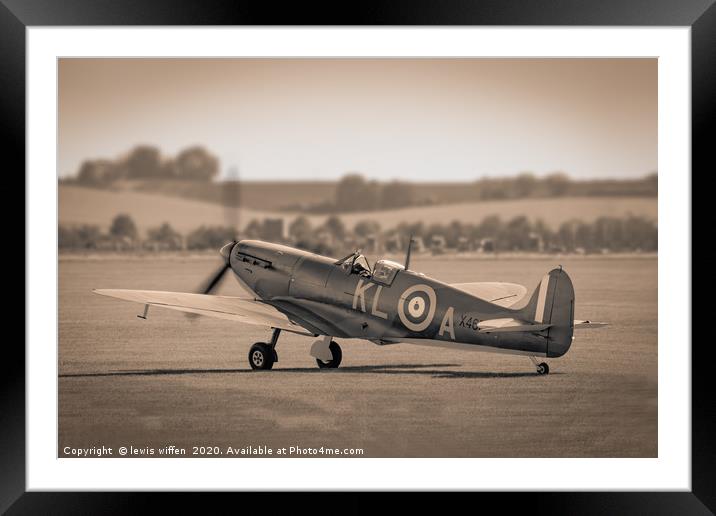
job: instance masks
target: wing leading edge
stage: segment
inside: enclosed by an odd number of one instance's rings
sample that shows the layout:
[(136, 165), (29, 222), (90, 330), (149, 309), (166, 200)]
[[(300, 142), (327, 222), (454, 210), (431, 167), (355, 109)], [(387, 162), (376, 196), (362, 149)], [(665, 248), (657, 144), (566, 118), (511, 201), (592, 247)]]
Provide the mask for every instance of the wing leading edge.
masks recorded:
[(278, 328), (296, 333), (309, 334), (303, 327), (292, 322), (288, 317), (271, 306), (251, 298), (173, 292), (117, 289), (94, 289), (94, 293), (128, 301), (190, 313), (251, 324)]

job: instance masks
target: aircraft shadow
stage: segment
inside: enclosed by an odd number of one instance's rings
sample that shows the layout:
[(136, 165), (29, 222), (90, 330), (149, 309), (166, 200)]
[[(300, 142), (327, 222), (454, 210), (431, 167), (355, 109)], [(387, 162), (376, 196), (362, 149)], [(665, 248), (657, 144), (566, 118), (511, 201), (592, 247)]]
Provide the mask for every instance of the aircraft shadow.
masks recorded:
[[(301, 368), (282, 368), (278, 367), (270, 373), (273, 374), (289, 373), (330, 374), (372, 373), (394, 375), (416, 375), (431, 376), (435, 378), (502, 378), (533, 377), (538, 375), (533, 371), (512, 372), (485, 372), (448, 370), (443, 368), (458, 367), (460, 364), (387, 364), (382, 365), (345, 366), (337, 369)], [(150, 376), (173, 375), (206, 374), (226, 374), (245, 373), (256, 374), (261, 372), (246, 369), (149, 369), (145, 370), (121, 370), (102, 372), (76, 373), (60, 374), (59, 378), (78, 378), (128, 376)], [(563, 374), (557, 372), (549, 374)]]

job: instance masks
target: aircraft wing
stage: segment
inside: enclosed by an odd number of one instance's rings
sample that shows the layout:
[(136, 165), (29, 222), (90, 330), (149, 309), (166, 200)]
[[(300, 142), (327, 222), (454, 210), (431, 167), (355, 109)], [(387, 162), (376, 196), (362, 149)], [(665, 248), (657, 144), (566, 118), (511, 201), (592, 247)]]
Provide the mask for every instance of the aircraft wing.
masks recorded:
[(113, 289), (95, 289), (94, 293), (133, 302), (212, 317), (281, 329), (298, 333), (309, 334), (303, 327), (290, 321), (288, 317), (271, 306), (251, 298), (173, 292)]
[(609, 324), (605, 322), (595, 322), (587, 320), (574, 320), (574, 329), (583, 329), (598, 328), (603, 327)]
[(476, 282), (472, 283), (465, 283), (451, 284), (451, 286), (487, 301), (506, 308), (512, 306), (525, 296), (527, 290), (524, 286), (512, 283), (492, 282)]

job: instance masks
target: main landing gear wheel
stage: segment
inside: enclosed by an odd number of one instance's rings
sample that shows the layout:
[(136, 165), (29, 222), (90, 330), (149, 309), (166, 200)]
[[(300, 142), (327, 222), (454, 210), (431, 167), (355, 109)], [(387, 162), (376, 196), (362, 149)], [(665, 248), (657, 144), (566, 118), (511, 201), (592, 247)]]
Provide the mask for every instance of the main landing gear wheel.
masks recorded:
[(255, 370), (270, 370), (275, 362), (275, 352), (271, 347), (271, 346), (265, 343), (260, 342), (254, 344), (249, 351), (248, 357), (251, 368)]
[(335, 341), (331, 341), (329, 348), (333, 357), (332, 360), (325, 362), (317, 358), (316, 361), (319, 368), (338, 368), (341, 362), (342, 358), (342, 352), (340, 347)]

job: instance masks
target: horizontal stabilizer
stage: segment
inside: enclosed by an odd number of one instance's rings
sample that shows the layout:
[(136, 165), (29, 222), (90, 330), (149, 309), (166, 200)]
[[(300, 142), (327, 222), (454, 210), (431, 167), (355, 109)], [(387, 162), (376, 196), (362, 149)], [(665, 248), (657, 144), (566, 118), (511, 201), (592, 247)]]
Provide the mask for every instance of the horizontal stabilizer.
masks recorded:
[(583, 329), (598, 328), (603, 327), (609, 324), (605, 322), (595, 322), (587, 320), (574, 320), (574, 329)]
[(501, 318), (497, 319), (485, 320), (478, 323), (479, 331), (484, 333), (507, 332), (538, 332), (546, 329), (550, 327), (550, 324), (534, 324), (527, 321), (511, 318)]

